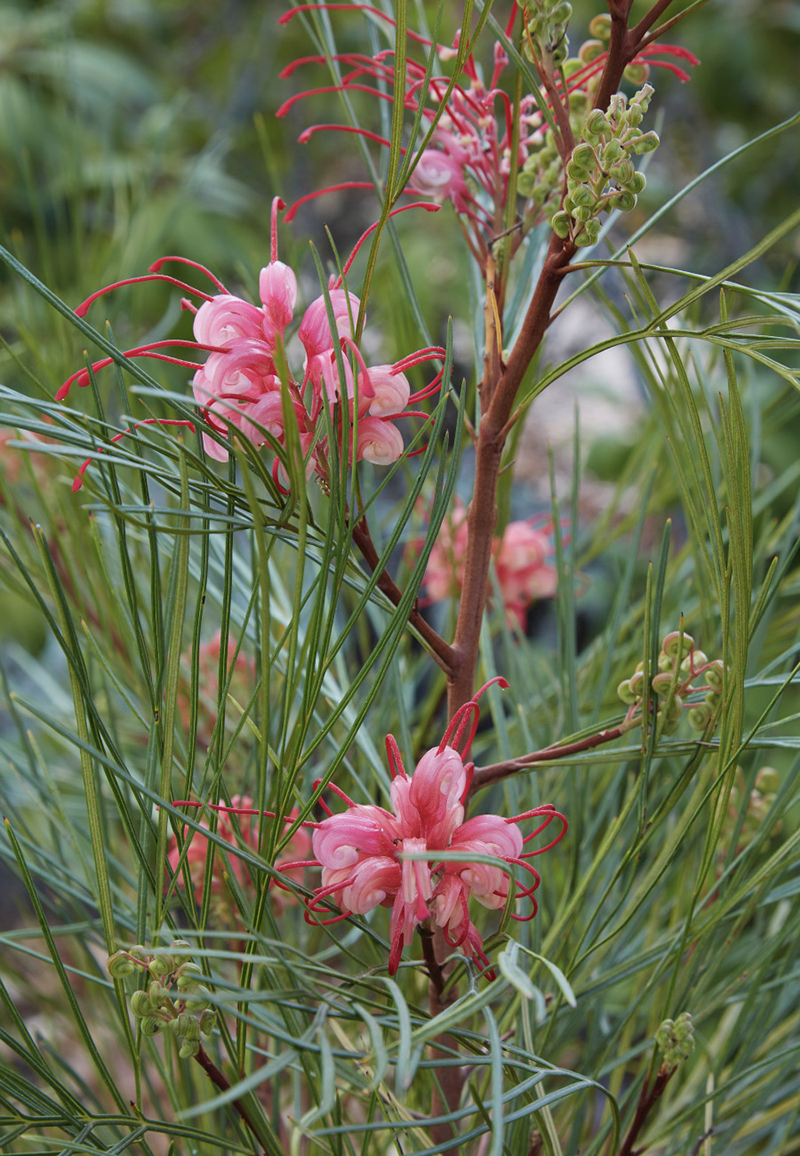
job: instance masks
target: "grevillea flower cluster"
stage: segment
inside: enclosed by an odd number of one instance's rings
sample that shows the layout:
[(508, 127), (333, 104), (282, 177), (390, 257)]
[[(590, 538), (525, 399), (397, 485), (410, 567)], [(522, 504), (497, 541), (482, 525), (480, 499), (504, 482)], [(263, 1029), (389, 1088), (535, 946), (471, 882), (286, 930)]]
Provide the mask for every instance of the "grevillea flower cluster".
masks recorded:
[[(485, 813), (465, 820), (465, 805), (474, 766), (465, 760), (477, 727), (479, 712), (477, 699), (486, 687), (456, 713), (439, 745), (424, 753), (411, 776), (407, 774), (395, 739), (388, 735), (386, 745), (391, 775), (391, 810), (372, 804), (358, 804), (332, 784), (331, 788), (347, 808), (314, 825), (312, 866), (322, 867), (321, 884), (308, 904), (308, 918), (325, 922), (368, 913), (378, 906), (391, 907), (389, 973), (396, 972), (403, 949), (409, 945), (417, 926), (440, 927), (447, 944), (487, 967), (482, 938), (470, 915), (471, 898), (490, 910), (504, 907), (514, 886), (513, 898), (530, 900), (530, 911), (524, 915), (511, 913), (516, 920), (532, 919), (538, 909), (534, 895), (541, 877), (528, 861), (557, 844), (566, 832), (566, 819), (549, 804), (510, 818)], [(525, 852), (524, 847), (556, 820), (560, 831), (546, 846)], [(530, 877), (524, 886), (513, 880), (512, 867), (523, 868)], [(536, 821), (535, 829), (523, 837), (517, 825), (530, 818)], [(339, 907), (341, 915), (327, 916), (330, 902)], [(456, 857), (442, 860), (442, 852)]]
[[(210, 884), (212, 895), (219, 896), (225, 891), (223, 872), (230, 874), (242, 889), (252, 891), (253, 883), (248, 866), (236, 852), (236, 848), (243, 848), (253, 855), (258, 854), (259, 836), (259, 824), (253, 820), (262, 813), (253, 807), (253, 800), (248, 796), (234, 795), (230, 807), (215, 807), (219, 814), (215, 835), (231, 846), (231, 853), (226, 854), (216, 846)], [(173, 873), (178, 871), (182, 860), (187, 864), (196, 902), (200, 904), (203, 898), (206, 864), (210, 847), (209, 840), (203, 835), (187, 828), (184, 837), (184, 847), (179, 847), (176, 836), (172, 834), (168, 846), (167, 860)], [(303, 879), (303, 866), (289, 866), (294, 860), (308, 855), (311, 848), (311, 839), (306, 829), (301, 826), (294, 832), (283, 855), (278, 858), (274, 865), (289, 881), (300, 884)], [(271, 891), (273, 911), (277, 914), (296, 902), (295, 893), (273, 878), (276, 889)], [(290, 826), (299, 816), (295, 808), (285, 819), (285, 825)], [(232, 813), (239, 816), (238, 832), (234, 827), (230, 817)], [(206, 820), (201, 820), (199, 825), (208, 831), (209, 825)], [(184, 885), (182, 872), (177, 875), (179, 885)], [(177, 805), (198, 805), (184, 802)]]
[[(491, 74), (486, 82), (471, 51), (464, 56), (462, 70), (451, 90), (451, 78), (444, 75), (427, 76), (426, 62), (407, 59), (403, 102), (410, 114), (421, 114), (423, 129), (434, 128), (426, 147), (416, 156), (407, 192), (426, 196), (439, 203), (450, 201), (460, 218), (473, 254), (484, 268), (490, 242), (507, 228), (506, 207), (513, 188), (520, 201), (513, 206), (515, 224), (510, 243), (513, 251), (528, 230), (542, 220), (550, 220), (560, 205), (567, 152), (563, 134), (557, 137), (543, 112), (560, 101), (575, 137), (590, 110), (607, 55), (610, 21), (601, 17), (592, 22), (593, 37), (574, 59), (567, 57), (564, 31), (554, 43), (543, 36), (555, 17), (567, 22), (572, 9), (562, 2), (557, 12), (531, 17), (523, 30), (521, 43), (544, 80), (539, 92), (523, 94), (516, 102), (500, 83), (509, 58), (501, 42), (494, 43)], [(277, 110), (281, 117), (300, 99), (317, 94), (365, 92), (390, 103), (395, 79), (393, 47), (370, 56), (357, 52), (336, 54), (333, 59), (343, 71), (340, 83), (297, 93)], [(648, 45), (625, 72), (644, 81), (652, 65), (666, 68), (685, 81), (689, 77), (673, 58), (696, 64), (694, 55), (675, 45)], [(350, 131), (388, 148), (390, 141), (369, 130), (346, 125), (321, 124), (308, 127), (299, 138), (303, 143), (318, 131)], [(322, 4), (296, 6), (282, 18), (282, 22), (309, 8), (352, 9), (364, 12), (393, 27), (395, 22), (378, 10), (364, 5)], [(324, 56), (308, 56), (293, 63), (280, 74), (286, 79), (301, 65), (328, 63)], [(451, 46), (438, 46), (440, 63), (459, 57), (459, 36)], [(540, 41), (559, 44), (556, 60), (540, 61)], [(512, 39), (521, 8), (514, 3), (504, 32)], [(369, 182), (349, 182), (312, 193), (311, 197), (346, 187), (372, 188)], [(428, 49), (432, 41), (414, 32), (408, 38)]]
[[(295, 375), (285, 365), (286, 329), (292, 324), (297, 298), (297, 274), (277, 257), (277, 213), (284, 203), (276, 197), (272, 208), (271, 261), (260, 271), (258, 306), (230, 293), (213, 273), (191, 260), (169, 256), (153, 263), (147, 275), (123, 280), (94, 293), (75, 310), (82, 317), (94, 300), (120, 285), (156, 280), (175, 285), (187, 294), (181, 305), (193, 313), (194, 340), (160, 340), (128, 350), (125, 356), (152, 358), (193, 369), (192, 390), (206, 430), (202, 438), (207, 455), (220, 461), (228, 459), (228, 435), (235, 429), (256, 446), (271, 445), (277, 452), (272, 470), (277, 484), (287, 481), (279, 453), (286, 448), (287, 422), (295, 424), (308, 475), (330, 478), (330, 448), (324, 410), (328, 414), (349, 465), (362, 459), (383, 466), (398, 460), (404, 450), (404, 440), (396, 421), (403, 417), (428, 417), (408, 407), (437, 392), (441, 382), (441, 371), (422, 389), (413, 394), (406, 374), (412, 367), (445, 357), (441, 347), (423, 348), (392, 364), (366, 366), (355, 338), (360, 299), (344, 287), (343, 279), (370, 229), (362, 236), (339, 277), (331, 277), (328, 292), (317, 297), (304, 312), (297, 335), (305, 353), (302, 372)], [(160, 271), (166, 262), (181, 262), (207, 275), (218, 292), (211, 295)], [(58, 400), (65, 398), (73, 385), (86, 386), (90, 380), (86, 368), (74, 373), (55, 394)], [(210, 356), (202, 363), (163, 352), (166, 347), (187, 347)], [(93, 364), (93, 373), (113, 362), (109, 357)]]
[[(528, 609), (535, 601), (555, 596), (557, 580), (556, 568), (548, 560), (553, 554), (552, 523), (550, 518), (540, 519), (533, 518), (508, 523), (502, 536), (494, 539), (492, 551), (496, 577), (509, 626), (516, 624), (524, 631)], [(424, 578), (428, 599), (435, 602), (458, 596), (463, 583), (467, 538), (467, 512), (462, 502), (457, 499), (450, 514), (445, 519), (430, 555)]]

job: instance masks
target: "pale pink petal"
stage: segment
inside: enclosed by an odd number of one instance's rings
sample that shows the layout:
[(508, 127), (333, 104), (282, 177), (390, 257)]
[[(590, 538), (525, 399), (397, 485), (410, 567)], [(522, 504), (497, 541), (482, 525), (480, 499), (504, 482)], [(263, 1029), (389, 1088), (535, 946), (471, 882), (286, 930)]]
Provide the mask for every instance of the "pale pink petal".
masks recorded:
[(291, 322), (297, 298), (297, 281), (294, 271), (281, 261), (273, 261), (261, 270), (259, 281), (259, 290), (267, 321), (266, 332), (275, 331), (282, 333), (286, 326)]
[(403, 438), (396, 426), (389, 420), (371, 417), (365, 417), (358, 422), (357, 460), (363, 459), (378, 465), (388, 465), (401, 458), (404, 448)]

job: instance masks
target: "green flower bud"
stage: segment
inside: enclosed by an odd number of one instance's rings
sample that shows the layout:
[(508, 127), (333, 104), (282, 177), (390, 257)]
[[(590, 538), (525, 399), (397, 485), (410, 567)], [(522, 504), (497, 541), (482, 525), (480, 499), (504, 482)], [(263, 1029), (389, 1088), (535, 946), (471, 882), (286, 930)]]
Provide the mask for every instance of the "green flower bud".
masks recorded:
[(644, 677), (641, 670), (637, 670), (631, 677), (629, 681), (630, 692), (633, 694), (635, 702), (642, 698), (644, 691)]
[(593, 206), (578, 205), (571, 209), (571, 214), (574, 220), (581, 224), (584, 224), (591, 220), (593, 213)]
[(669, 736), (675, 734), (679, 728), (681, 719), (680, 716), (676, 717), (670, 716), (663, 720), (662, 729), (662, 735)]
[(618, 138), (612, 138), (606, 145), (602, 154), (602, 167), (607, 170), (623, 158), (625, 154), (623, 146)]
[(649, 79), (650, 71), (649, 66), (645, 63), (631, 64), (626, 67), (623, 73), (624, 79), (633, 84), (641, 84)]
[(593, 222), (587, 221), (585, 226), (575, 235), (574, 240), (576, 247), (587, 247), (595, 243), (597, 237), (587, 227)]
[(690, 674), (694, 666), (695, 670), (707, 664), (708, 659), (705, 653), (696, 648), (692, 653), (686, 656), (681, 663), (681, 671), (685, 674)]
[(149, 1015), (151, 1011), (151, 1006), (148, 994), (145, 990), (138, 990), (131, 995), (130, 1002), (131, 1011), (135, 1016), (140, 1018)]
[(569, 46), (567, 38), (565, 36), (556, 46), (552, 51), (551, 56), (554, 66), (559, 67), (567, 57)]
[(657, 675), (652, 679), (652, 688), (659, 697), (665, 697), (669, 695), (673, 682), (673, 674), (670, 672), (665, 672)]
[(690, 634), (684, 632), (682, 637), (680, 631), (673, 631), (666, 636), (663, 641), (662, 648), (663, 652), (669, 656), (673, 660), (688, 653), (694, 644), (694, 640)]
[(208, 989), (201, 985), (197, 985), (195, 991), (185, 1001), (185, 1007), (187, 1011), (202, 1011), (209, 1007), (209, 998), (211, 994)]
[(605, 40), (610, 39), (612, 21), (610, 15), (604, 13), (597, 15), (590, 20), (589, 27), (590, 36)]
[(705, 696), (704, 700), (708, 705), (712, 712), (716, 712), (719, 705), (719, 692), (709, 691)]
[(631, 180), (627, 183), (626, 190), (627, 191), (637, 196), (643, 191), (646, 185), (646, 178), (644, 174), (640, 172), (636, 172)]
[(585, 142), (581, 142), (576, 145), (573, 151), (567, 166), (568, 175), (573, 172), (580, 173), (588, 173), (595, 167), (596, 161), (595, 152), (591, 145)]
[(552, 219), (552, 227), (557, 236), (563, 239), (569, 235), (570, 227), (570, 221), (569, 214), (562, 209), (554, 215)]
[(198, 1054), (200, 1045), (198, 1040), (186, 1040), (179, 1049), (179, 1058), (183, 1059), (192, 1058)]
[(660, 672), (671, 671), (675, 668), (672, 659), (662, 650), (658, 657), (658, 668)]
[(570, 192), (568, 200), (572, 208), (580, 206), (590, 209), (594, 209), (596, 202), (596, 197), (593, 190), (590, 185), (584, 183), (576, 186)]
[(589, 114), (585, 122), (584, 130), (588, 134), (597, 137), (608, 139), (613, 135), (613, 129), (609, 122), (605, 113), (599, 109), (594, 109)]
[(690, 725), (694, 729), (701, 731), (705, 729), (712, 716), (712, 712), (709, 706), (705, 703), (690, 708), (688, 712), (688, 720)]
[(153, 980), (150, 984), (147, 990), (147, 994), (152, 1008), (156, 1008), (160, 1007), (163, 1001), (169, 998), (169, 990), (157, 980)]
[(609, 172), (609, 176), (621, 186), (625, 186), (635, 177), (636, 171), (632, 161), (627, 157), (610, 168)]
[(172, 971), (172, 961), (169, 957), (155, 956), (150, 960), (148, 967), (149, 972), (155, 977), (162, 977)]
[(633, 150), (637, 155), (652, 152), (659, 146), (660, 140), (657, 133), (652, 130), (636, 138), (631, 142)]
[(625, 703), (630, 705), (636, 702), (637, 698), (631, 690), (630, 679), (621, 681), (617, 688), (617, 693), (620, 699)]
[(130, 959), (127, 952), (121, 951), (110, 955), (106, 964), (109, 974), (115, 979), (121, 979), (137, 970), (137, 965), (134, 961)]
[(549, 19), (551, 23), (564, 25), (568, 24), (573, 12), (572, 4), (566, 1), (558, 4), (549, 14)]
[(199, 1022), (200, 1030), (203, 1035), (210, 1036), (213, 1032), (216, 1019), (216, 1012), (211, 1009), (206, 1009), (201, 1013)]
[(150, 1015), (143, 1018), (140, 1025), (143, 1034), (149, 1036), (155, 1036), (164, 1030), (167, 1025), (167, 1021), (159, 1017)]
[(586, 41), (581, 45), (578, 55), (581, 62), (587, 64), (601, 56), (606, 50), (606, 44), (602, 41), (598, 39), (591, 39)]
[(583, 66), (581, 59), (575, 57), (571, 57), (566, 60), (562, 66), (562, 68), (567, 79), (576, 74)]
[(716, 691), (721, 691), (722, 687), (724, 665), (721, 660), (715, 660), (704, 673), (704, 677), (709, 686)]
[(635, 194), (627, 190), (623, 190), (618, 193), (613, 195), (609, 201), (609, 208), (627, 212), (634, 209), (637, 203), (637, 198)]
[(645, 84), (634, 96), (631, 103), (635, 104), (641, 108), (643, 112), (646, 112), (655, 89), (649, 84)]
[(764, 794), (775, 794), (778, 790), (780, 786), (780, 777), (777, 771), (773, 768), (768, 766), (763, 766), (757, 773), (755, 779), (755, 787)]

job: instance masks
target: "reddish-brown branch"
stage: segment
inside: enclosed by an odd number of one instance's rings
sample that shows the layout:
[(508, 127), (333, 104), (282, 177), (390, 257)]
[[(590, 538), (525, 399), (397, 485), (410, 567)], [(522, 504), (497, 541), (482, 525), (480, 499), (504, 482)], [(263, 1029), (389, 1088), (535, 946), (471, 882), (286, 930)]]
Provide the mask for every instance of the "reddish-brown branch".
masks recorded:
[[(428, 646), (435, 659), (449, 678), (453, 667), (453, 650), (415, 608), (409, 613), (409, 622), (417, 631)], [(373, 574), (379, 568), (380, 560), (365, 519), (363, 518), (352, 528), (352, 537)], [(404, 594), (385, 570), (381, 571), (377, 583), (378, 587), (395, 606), (399, 606)]]
[[(437, 928), (435, 932), (425, 928), (420, 928), (424, 957), (430, 978), (429, 991), (429, 1010), (432, 1018), (438, 1015), (457, 998), (457, 988), (453, 985), (445, 992), (445, 975), (437, 954), (437, 939), (440, 951), (447, 951), (441, 930)], [(456, 1065), (443, 1065), (436, 1072), (439, 1088), (434, 1088), (430, 1113), (434, 1118), (454, 1111), (459, 1107), (464, 1080), (462, 1070)], [(455, 1125), (441, 1123), (430, 1125), (431, 1137), (436, 1145), (453, 1141), (453, 1146), (444, 1152), (444, 1156), (459, 1156), (463, 1147), (458, 1143)], [(433, 1041), (432, 1052), (434, 1057), (450, 1058), (452, 1054), (449, 1037), (443, 1034)]]
[(460, 607), (453, 647), (452, 673), (448, 680), (448, 715), (452, 718), (456, 710), (472, 697), (474, 676), (478, 655), (480, 628), (486, 600), (488, 576), (496, 517), (496, 493), (502, 455), (506, 438), (505, 428), (520, 384), (548, 326), (554, 301), (561, 283), (560, 269), (569, 262), (575, 251), (574, 246), (554, 236), (519, 337), (506, 365), (487, 359), (480, 393), (484, 410), (478, 430), (474, 494), (467, 516), (468, 533)]
[[(218, 1069), (201, 1045), (198, 1052), (194, 1057), (212, 1082), (219, 1090), (224, 1092), (229, 1090), (231, 1086), (224, 1074)], [(261, 1144), (261, 1138), (258, 1129), (242, 1101), (234, 1098), (230, 1103), (238, 1113), (247, 1127)], [(267, 1156), (266, 1149), (262, 1149), (263, 1156)]]
[(556, 744), (517, 758), (475, 769), (470, 788), (470, 795), (538, 763), (568, 757), (590, 750), (619, 738), (630, 729), (630, 724), (624, 724), (600, 732), (569, 744)]
[(651, 1089), (648, 1085), (647, 1079), (641, 1091), (635, 1115), (630, 1128), (620, 1149), (618, 1156), (633, 1156), (642, 1149), (634, 1150), (633, 1146), (647, 1119), (650, 1112), (663, 1093), (669, 1080), (676, 1069), (666, 1069), (661, 1067)]
[[(576, 251), (575, 245), (554, 235), (520, 333), (506, 365), (494, 357), (486, 356), (483, 380), (479, 388), (482, 410), (477, 440), (474, 495), (468, 511), (464, 574), (457, 626), (449, 661), (448, 686), (448, 713), (450, 718), (473, 694), (481, 625), (486, 602), (488, 577), (496, 518), (496, 494), (503, 451), (510, 427), (509, 421), (519, 387), (552, 319), (555, 299), (564, 275)], [(658, 0), (633, 30), (627, 27), (633, 0), (608, 0), (611, 23), (609, 49), (593, 105), (606, 110), (613, 94), (617, 93), (624, 71), (640, 50), (645, 36), (673, 0)]]

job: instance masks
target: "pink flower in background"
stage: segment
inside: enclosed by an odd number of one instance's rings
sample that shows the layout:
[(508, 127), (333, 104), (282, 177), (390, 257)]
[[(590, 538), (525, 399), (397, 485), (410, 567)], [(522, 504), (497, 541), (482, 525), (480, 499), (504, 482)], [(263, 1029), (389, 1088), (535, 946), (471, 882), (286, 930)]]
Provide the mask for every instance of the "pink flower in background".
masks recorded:
[[(309, 865), (322, 867), (321, 885), (308, 905), (309, 918), (318, 917), (326, 910), (325, 901), (335, 902), (343, 914), (319, 921), (332, 922), (352, 914), (363, 915), (380, 905), (391, 907), (389, 973), (395, 974), (404, 947), (410, 944), (415, 928), (427, 920), (442, 929), (447, 943), (488, 967), (481, 937), (470, 916), (469, 904), (471, 897), (490, 910), (505, 906), (510, 886), (509, 866), (523, 867), (533, 878), (527, 887), (515, 886), (515, 897), (531, 899), (531, 914), (513, 918), (531, 919), (537, 910), (533, 895), (541, 879), (527, 861), (558, 843), (566, 831), (566, 819), (549, 804), (510, 818), (485, 814), (464, 821), (464, 807), (474, 765), (464, 761), (475, 733), (479, 715), (477, 700), (485, 687), (455, 715), (439, 745), (423, 755), (411, 777), (406, 773), (395, 738), (388, 736), (386, 742), (391, 774), (391, 811), (372, 804), (358, 804), (332, 784), (331, 789), (346, 803), (346, 810), (319, 822), (311, 840), (315, 859)], [(562, 824), (558, 836), (544, 847), (525, 852), (524, 845), (545, 830), (555, 818)], [(542, 820), (524, 839), (516, 825), (528, 817)], [(441, 852), (456, 853), (464, 858), (439, 860)], [(474, 862), (475, 856), (489, 857), (492, 864)], [(503, 686), (509, 685), (502, 679), (494, 679)]]
[[(524, 631), (527, 611), (536, 600), (556, 596), (557, 571), (549, 561), (553, 552), (551, 518), (509, 522), (502, 537), (494, 540), (493, 553), (495, 571), (509, 625), (516, 623)], [(467, 512), (462, 502), (456, 498), (451, 514), (446, 517), (430, 555), (424, 580), (429, 600), (435, 602), (458, 596), (462, 589), (467, 540)]]
[[(198, 695), (196, 729), (196, 740), (204, 747), (209, 747), (218, 716), (220, 683), (220, 664), (221, 635), (219, 630), (212, 638), (198, 647)], [(237, 640), (229, 637), (227, 649), (226, 678), (230, 678), (228, 693), (244, 708), (251, 696), (255, 678), (255, 662), (240, 649), (237, 655)], [(181, 678), (178, 685), (177, 706), (184, 728), (189, 731), (191, 719), (190, 689), (191, 685), (191, 654), (187, 652), (181, 654)]]
[[(224, 889), (223, 871), (232, 874), (239, 886), (252, 891), (253, 881), (248, 867), (234, 851), (240, 847), (252, 854), (258, 854), (259, 828), (253, 819), (261, 813), (253, 808), (253, 801), (250, 797), (236, 795), (231, 798), (231, 807), (214, 807), (219, 813), (216, 835), (229, 844), (232, 850), (230, 854), (224, 854), (220, 847), (216, 848), (211, 877), (211, 894), (221, 894)], [(201, 834), (186, 828), (185, 839), (189, 844), (185, 856), (197, 904), (202, 902), (206, 862), (209, 851), (209, 840)], [(311, 849), (311, 837), (302, 825), (295, 831), (283, 854), (276, 859), (274, 866), (293, 882), (302, 883), (304, 868), (295, 866), (283, 871), (284, 864), (290, 864), (299, 856), (307, 856)], [(278, 913), (297, 901), (292, 891), (273, 880), (277, 885), (272, 891), (273, 909)], [(176, 836), (172, 835), (169, 841), (167, 859), (173, 873), (178, 869), (181, 855)], [(288, 826), (299, 816), (296, 807), (286, 817), (284, 825)], [(230, 818), (232, 813), (239, 815), (239, 838)], [(199, 826), (209, 830), (209, 824), (202, 819)], [(178, 884), (183, 886), (183, 875), (178, 874)]]
[[(182, 306), (194, 314), (194, 340), (159, 340), (128, 350), (126, 356), (152, 358), (192, 369), (192, 392), (205, 424), (203, 442), (206, 454), (219, 461), (227, 460), (230, 429), (237, 430), (258, 448), (271, 443), (286, 448), (286, 421), (295, 424), (308, 475), (329, 476), (331, 450), (324, 432), (324, 407), (332, 407), (332, 420), (349, 465), (362, 459), (385, 466), (399, 459), (405, 446), (397, 421), (400, 417), (428, 417), (408, 407), (439, 391), (442, 373), (413, 394), (406, 373), (414, 366), (445, 358), (442, 347), (423, 348), (390, 365), (366, 366), (355, 339), (360, 299), (343, 287), (343, 279), (362, 244), (376, 226), (365, 231), (344, 266), (342, 276), (331, 279), (327, 296), (321, 295), (307, 307), (297, 334), (305, 352), (302, 374), (293, 375), (290, 369), (285, 384), (289, 399), (284, 398), (279, 369), (284, 360), (284, 334), (293, 319), (298, 287), (294, 271), (277, 258), (277, 214), (284, 202), (273, 199), (270, 261), (259, 276), (260, 306), (232, 295), (208, 269), (182, 257), (167, 257), (153, 263), (147, 276), (126, 279), (93, 294), (75, 310), (82, 317), (93, 301), (115, 287), (145, 281), (164, 281), (185, 291)], [(218, 291), (212, 295), (159, 271), (166, 262), (180, 262), (202, 272)], [(56, 394), (57, 401), (66, 398), (73, 384), (84, 387), (90, 382), (86, 368), (69, 377)], [(182, 348), (209, 355), (203, 363), (174, 354)], [(272, 472), (279, 485), (287, 479), (277, 453)], [(112, 363), (109, 357), (92, 365), (95, 372)], [(161, 419), (148, 419), (148, 423), (192, 425)], [(427, 203), (418, 206), (430, 211), (438, 208)]]

